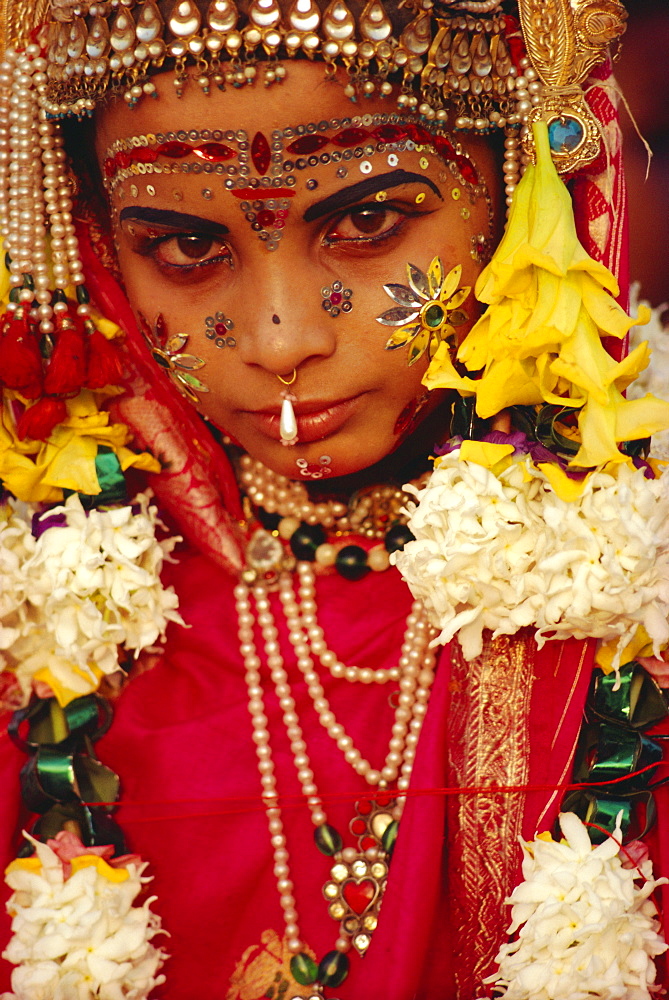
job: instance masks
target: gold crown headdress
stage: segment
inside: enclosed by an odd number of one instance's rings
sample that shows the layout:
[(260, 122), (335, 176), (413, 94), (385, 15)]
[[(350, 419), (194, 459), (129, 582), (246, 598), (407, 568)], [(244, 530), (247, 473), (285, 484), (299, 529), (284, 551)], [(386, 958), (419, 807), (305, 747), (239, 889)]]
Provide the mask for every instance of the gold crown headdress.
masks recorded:
[[(253, 82), (261, 60), (265, 85), (284, 78), (283, 59), (317, 58), (325, 62), (331, 74), (340, 65), (348, 75), (347, 92), (350, 97), (392, 93), (392, 82), (399, 81), (399, 110), (418, 112), (424, 117), (456, 120), (456, 127), (485, 132), (492, 127), (523, 124), (542, 84), (555, 98), (550, 110), (560, 110), (560, 102), (568, 104), (590, 69), (604, 58), (607, 46), (623, 33), (626, 13), (620, 0), (517, 0), (516, 4), (491, 0), (385, 0), (311, 0), (130, 0), (5, 0), (0, 12), (8, 40), (24, 44), (38, 37), (47, 60), (47, 83), (41, 104), (54, 116), (89, 113), (105, 92), (122, 93), (130, 104), (156, 91), (149, 77), (166, 65), (175, 67), (178, 90), (192, 74), (203, 90)], [(525, 49), (537, 76), (530, 90), (515, 83)], [(567, 140), (569, 154), (579, 137), (572, 133)]]

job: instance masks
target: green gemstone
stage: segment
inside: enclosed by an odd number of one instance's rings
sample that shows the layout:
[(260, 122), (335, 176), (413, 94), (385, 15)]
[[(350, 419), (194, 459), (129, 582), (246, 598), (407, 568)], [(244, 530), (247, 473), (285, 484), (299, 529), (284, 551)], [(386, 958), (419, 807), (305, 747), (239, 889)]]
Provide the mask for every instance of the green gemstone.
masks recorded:
[(154, 361), (160, 366), (166, 369), (170, 369), (171, 365), (170, 360), (163, 355), (155, 351), (152, 353)]
[(349, 971), (350, 963), (347, 955), (335, 950), (325, 954), (318, 967), (318, 980), (321, 985), (337, 987), (346, 979)]
[(427, 308), (424, 313), (424, 320), (430, 328), (437, 328), (442, 324), (445, 315), (443, 307), (439, 303), (434, 303)]
[(381, 838), (383, 847), (388, 855), (392, 854), (397, 838), (399, 830), (399, 823), (397, 820), (393, 820), (386, 828)]
[(316, 846), (321, 853), (327, 856), (332, 856), (342, 848), (342, 839), (338, 832), (331, 826), (327, 824), (321, 824), (314, 830), (314, 838)]
[(304, 953), (299, 953), (291, 958), (290, 965), (291, 973), (296, 982), (302, 985), (310, 985), (316, 980), (318, 973), (318, 967), (313, 959), (308, 955)]

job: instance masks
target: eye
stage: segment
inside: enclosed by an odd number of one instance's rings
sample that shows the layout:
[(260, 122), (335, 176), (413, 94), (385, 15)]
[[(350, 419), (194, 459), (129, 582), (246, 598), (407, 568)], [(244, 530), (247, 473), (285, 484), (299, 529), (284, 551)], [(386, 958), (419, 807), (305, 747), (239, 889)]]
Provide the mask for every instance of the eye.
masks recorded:
[(183, 234), (176, 236), (159, 238), (154, 243), (151, 254), (158, 263), (177, 268), (190, 268), (225, 260), (229, 262), (231, 258), (230, 252), (226, 245), (219, 240), (203, 234)]
[(413, 216), (427, 214), (401, 204), (382, 204), (375, 201), (355, 206), (331, 222), (324, 238), (326, 245), (347, 244), (368, 244), (387, 240), (399, 234), (408, 220)]

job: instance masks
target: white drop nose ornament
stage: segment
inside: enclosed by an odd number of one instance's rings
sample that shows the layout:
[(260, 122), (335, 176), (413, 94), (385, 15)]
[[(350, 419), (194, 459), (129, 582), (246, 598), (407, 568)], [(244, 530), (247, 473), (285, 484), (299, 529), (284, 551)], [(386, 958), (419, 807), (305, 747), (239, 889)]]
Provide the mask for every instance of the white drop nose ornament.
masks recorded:
[[(296, 402), (296, 397), (289, 391), (284, 390), (281, 394), (282, 400), (279, 429), (281, 443), (285, 446), (289, 447), (298, 443), (298, 431), (296, 418), (292, 402)], [(297, 375), (296, 369), (294, 369), (292, 375), (287, 379), (279, 375), (276, 376), (284, 385), (289, 386), (295, 383)]]

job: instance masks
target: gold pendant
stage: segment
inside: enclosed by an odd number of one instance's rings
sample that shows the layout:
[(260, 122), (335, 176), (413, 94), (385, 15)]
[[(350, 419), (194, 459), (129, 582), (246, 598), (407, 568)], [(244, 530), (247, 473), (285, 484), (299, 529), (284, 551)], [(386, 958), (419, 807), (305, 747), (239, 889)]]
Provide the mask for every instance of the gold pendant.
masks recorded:
[(370, 945), (373, 932), (378, 924), (378, 916), (387, 881), (390, 859), (397, 834), (398, 823), (393, 814), (397, 804), (390, 794), (382, 792), (375, 797), (364, 798), (356, 802), (356, 814), (348, 827), (358, 840), (358, 848), (341, 849), (335, 856), (329, 879), (323, 887), (323, 895), (329, 904), (328, 911), (331, 917), (339, 922), (342, 935), (351, 938), (352, 945), (360, 955), (364, 955)]

